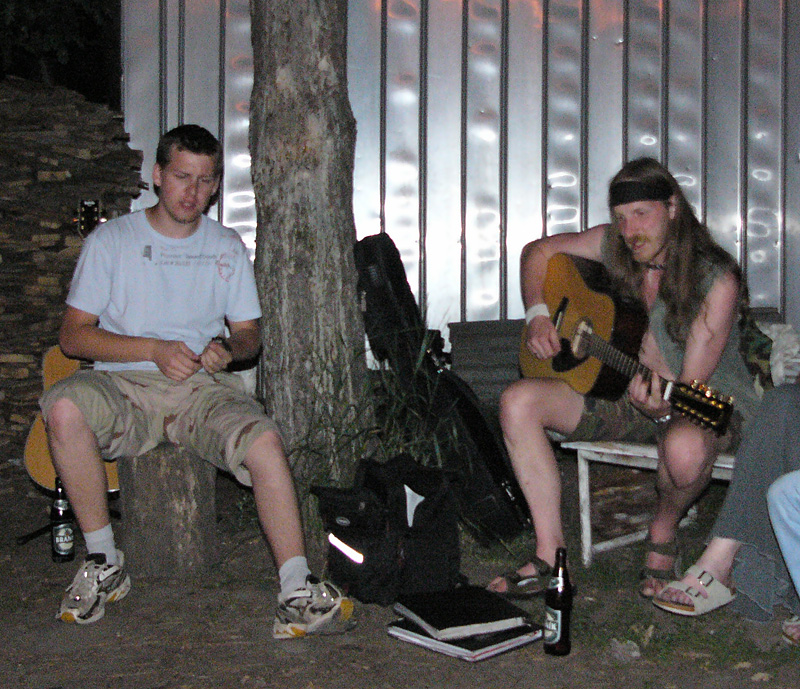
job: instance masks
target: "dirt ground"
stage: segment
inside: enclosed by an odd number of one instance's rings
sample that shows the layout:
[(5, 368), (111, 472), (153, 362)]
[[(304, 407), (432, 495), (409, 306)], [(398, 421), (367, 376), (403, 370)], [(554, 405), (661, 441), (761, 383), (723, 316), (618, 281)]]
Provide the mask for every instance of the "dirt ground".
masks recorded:
[[(577, 584), (572, 654), (564, 659), (544, 655), (540, 642), (473, 665), (388, 638), (384, 625), (395, 617), (387, 607), (358, 605), (358, 627), (347, 635), (275, 642), (270, 635), (277, 588), (275, 572), (249, 510), (247, 493), (225, 479), (217, 487), (222, 562), (203, 582), (136, 581), (127, 599), (109, 607), (105, 619), (86, 627), (67, 626), (54, 618), (60, 594), (72, 577), (78, 563), (53, 564), (46, 536), (18, 546), (15, 539), (45, 523), (50, 499), (30, 484), (17, 457), (4, 457), (0, 466), (0, 515), (3, 524), (0, 575), (4, 623), (0, 635), (0, 686), (11, 689), (142, 689), (295, 687), (299, 689), (530, 687), (553, 689), (576, 687), (704, 687), (724, 689), (757, 686), (792, 689), (800, 686), (800, 652), (780, 643), (779, 619), (767, 625), (752, 624), (725, 610), (699, 621), (679, 619), (658, 611), (635, 594), (635, 579), (643, 555), (640, 544), (600, 556), (589, 571), (578, 563), (574, 461), (563, 461), (573, 577)], [(635, 513), (647, 499), (651, 477), (621, 478), (617, 474), (596, 487), (601, 519), (607, 527), (643, 519)], [(515, 560), (500, 548), (483, 549), (464, 537), (463, 571), (473, 583), (483, 583)], [(722, 493), (720, 487), (701, 503), (699, 525), (684, 530), (683, 539), (697, 553)], [(542, 600), (524, 604), (535, 618), (542, 618)]]

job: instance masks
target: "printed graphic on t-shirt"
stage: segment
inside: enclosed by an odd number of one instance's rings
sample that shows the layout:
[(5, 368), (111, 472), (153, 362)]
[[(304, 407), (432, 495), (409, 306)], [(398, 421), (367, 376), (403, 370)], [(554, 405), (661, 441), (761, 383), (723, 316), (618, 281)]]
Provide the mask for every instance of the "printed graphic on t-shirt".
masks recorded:
[(187, 267), (205, 268), (212, 267), (223, 281), (230, 282), (236, 271), (236, 254), (229, 251), (222, 251), (218, 254), (210, 253), (195, 253), (186, 248), (167, 245), (157, 245), (146, 245), (143, 250), (142, 256), (147, 262), (159, 267), (176, 267), (180, 268)]
[(231, 254), (226, 252), (221, 254), (217, 262), (217, 269), (220, 276), (224, 281), (229, 282), (235, 271), (234, 256)]

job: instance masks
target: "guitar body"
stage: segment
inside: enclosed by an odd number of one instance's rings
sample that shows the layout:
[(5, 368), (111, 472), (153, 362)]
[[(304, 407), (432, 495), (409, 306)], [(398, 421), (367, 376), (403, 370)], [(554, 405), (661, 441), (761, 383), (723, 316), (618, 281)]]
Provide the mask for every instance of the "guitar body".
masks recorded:
[[(24, 449), (24, 466), (31, 479), (38, 485), (47, 490), (55, 490), (55, 481), (56, 475), (50, 453), (45, 426), (41, 414), (37, 414), (36, 418), (29, 432)], [(44, 390), (79, 370), (80, 362), (66, 357), (58, 346), (53, 346), (45, 354), (43, 360), (43, 378)], [(119, 482), (116, 461), (105, 463), (109, 491), (119, 491)]]
[(524, 377), (541, 377), (562, 380), (579, 394), (613, 400), (618, 399), (626, 391), (630, 378), (603, 363), (596, 357), (583, 355), (575, 345), (581, 331), (586, 329), (626, 355), (636, 358), (644, 335), (649, 324), (645, 305), (639, 299), (623, 298), (612, 290), (611, 281), (603, 265), (599, 262), (565, 254), (556, 254), (549, 260), (544, 285), (544, 299), (562, 341), (562, 351), (550, 360), (541, 360), (534, 357), (527, 348), (524, 330), (520, 350), (520, 368)]

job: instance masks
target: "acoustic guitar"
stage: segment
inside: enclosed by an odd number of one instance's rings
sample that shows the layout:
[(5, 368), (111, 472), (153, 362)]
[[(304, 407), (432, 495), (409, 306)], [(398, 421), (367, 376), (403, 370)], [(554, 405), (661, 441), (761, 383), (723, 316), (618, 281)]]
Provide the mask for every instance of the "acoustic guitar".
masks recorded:
[[(652, 372), (638, 361), (637, 355), (649, 323), (646, 308), (639, 299), (622, 297), (613, 287), (613, 282), (601, 263), (567, 254), (556, 254), (549, 260), (544, 285), (544, 300), (562, 343), (561, 351), (548, 361), (534, 358), (526, 346), (526, 328), (523, 332), (519, 358), (521, 371), (524, 377), (541, 377), (562, 380), (578, 393), (615, 401), (625, 392), (631, 379), (638, 373), (647, 379)], [(721, 395), (698, 381), (687, 384), (666, 380), (663, 395), (674, 411), (718, 435), (725, 433), (733, 411), (732, 398)]]
[[(36, 417), (27, 437), (24, 450), (24, 466), (31, 479), (38, 485), (47, 490), (55, 491), (55, 482), (56, 474), (52, 461), (48, 444), (45, 425), (40, 412)], [(43, 384), (45, 389), (79, 370), (81, 363), (77, 360), (67, 358), (58, 346), (53, 346), (45, 354), (43, 358)], [(119, 491), (119, 482), (116, 461), (106, 461), (105, 466), (109, 491), (114, 492)]]
[[(29, 476), (38, 485), (47, 490), (55, 490), (55, 472), (50, 454), (45, 427), (41, 414), (37, 414), (26, 440), (24, 452), (24, 465)], [(43, 386), (45, 390), (60, 380), (76, 372), (81, 366), (81, 361), (65, 357), (59, 346), (53, 346), (44, 354), (42, 368)], [(100, 200), (82, 200), (78, 205), (77, 214), (74, 220), (79, 237), (84, 237), (103, 220)], [(119, 491), (119, 484), (116, 461), (105, 463), (109, 491)]]

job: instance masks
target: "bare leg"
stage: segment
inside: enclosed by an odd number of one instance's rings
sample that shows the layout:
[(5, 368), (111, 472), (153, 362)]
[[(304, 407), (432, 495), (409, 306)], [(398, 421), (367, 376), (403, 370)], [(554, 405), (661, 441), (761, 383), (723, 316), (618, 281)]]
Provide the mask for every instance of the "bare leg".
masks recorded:
[[(654, 517), (649, 529), (650, 541), (655, 544), (669, 544), (675, 540), (679, 522), (710, 481), (711, 469), (716, 456), (714, 436), (709, 432), (702, 430), (684, 419), (676, 419), (659, 442), (659, 464), (657, 478), (658, 501)], [(649, 552), (646, 559), (646, 567), (667, 572), (665, 580), (652, 577), (645, 578), (641, 590), (642, 595), (649, 597), (658, 594), (667, 581), (675, 560), (673, 556)]]
[(289, 558), (306, 554), (298, 504), (291, 472), (279, 436), (272, 432), (266, 432), (253, 442), (246, 455), (244, 462), (251, 475), (256, 505), (259, 521), (269, 543), (278, 568), (282, 566)]
[(81, 530), (85, 533), (98, 530), (108, 525), (110, 521), (107, 499), (107, 480), (104, 464), (99, 452), (96, 438), (77, 406), (70, 399), (62, 398), (55, 402), (49, 411), (47, 418), (48, 440), (55, 469), (66, 491)]
[[(529, 379), (515, 382), (504, 393), (501, 400), (501, 424), (514, 471), (531, 513), (536, 535), (536, 556), (550, 564), (554, 564), (555, 549), (564, 545), (561, 511), (561, 487), (560, 474), (553, 449), (545, 431), (550, 429), (565, 433), (573, 431), (579, 422), (583, 409), (583, 398), (564, 383), (543, 379)], [(490, 583), (489, 588), (501, 592), (505, 591), (505, 582), (501, 576)], [(528, 563), (518, 571), (523, 575), (534, 575), (538, 573), (534, 563)]]

